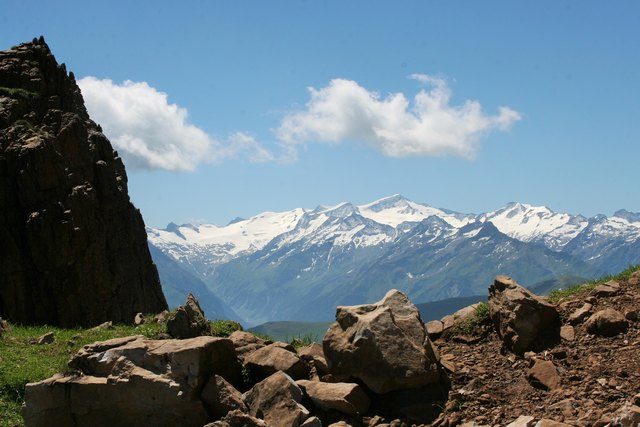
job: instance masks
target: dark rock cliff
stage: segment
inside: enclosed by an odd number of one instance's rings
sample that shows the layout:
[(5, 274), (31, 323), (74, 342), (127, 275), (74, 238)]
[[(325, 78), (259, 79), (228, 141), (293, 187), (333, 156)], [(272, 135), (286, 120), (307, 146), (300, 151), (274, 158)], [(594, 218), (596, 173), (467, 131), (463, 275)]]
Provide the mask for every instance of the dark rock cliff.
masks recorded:
[(92, 325), (105, 321), (131, 322), (137, 312), (158, 312), (166, 308), (157, 272), (149, 254), (144, 225), (140, 212), (130, 203), (124, 165), (99, 127), (90, 119), (72, 72), (68, 74), (64, 64), (58, 65), (44, 40), (40, 39), (0, 53), (0, 316), (20, 323), (45, 323), (63, 326)]

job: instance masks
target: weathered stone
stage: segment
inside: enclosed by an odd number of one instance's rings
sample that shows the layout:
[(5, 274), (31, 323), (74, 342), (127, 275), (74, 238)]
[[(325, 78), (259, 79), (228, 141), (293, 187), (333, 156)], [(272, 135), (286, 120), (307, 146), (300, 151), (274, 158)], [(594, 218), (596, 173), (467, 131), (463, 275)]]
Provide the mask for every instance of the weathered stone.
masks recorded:
[(498, 276), (489, 290), (489, 302), (490, 316), (505, 346), (516, 353), (520, 354), (530, 349), (544, 346), (546, 340), (552, 340), (559, 336), (559, 329), (560, 325), (559, 316), (554, 306), (543, 300), (519, 285), (512, 278), (505, 276)]
[(308, 366), (298, 355), (275, 344), (271, 344), (255, 351), (245, 357), (244, 364), (249, 370), (254, 380), (266, 378), (277, 371), (282, 371), (293, 378), (298, 379), (308, 378), (309, 370)]
[(640, 406), (626, 404), (617, 410), (614, 414), (614, 421), (613, 425), (617, 426), (628, 427), (636, 427), (640, 425)]
[(145, 319), (142, 313), (137, 313), (134, 318), (134, 322), (133, 320), (134, 325), (141, 325), (145, 323)]
[(620, 292), (620, 284), (615, 281), (610, 281), (606, 283), (596, 286), (591, 293), (595, 296), (599, 298), (606, 297), (610, 297), (616, 295)]
[(388, 419), (401, 418), (412, 421), (412, 423), (423, 424), (433, 421), (442, 411), (447, 395), (440, 388), (429, 385), (421, 388), (398, 390), (383, 394), (371, 394), (371, 408), (375, 408), (375, 413), (383, 416)]
[(106, 321), (108, 322), (104, 322), (90, 329), (95, 330), (108, 330), (113, 329), (113, 322), (111, 321)]
[(300, 348), (297, 352), (300, 357), (305, 360), (311, 361), (314, 365), (316, 369), (318, 375), (322, 376), (328, 374), (329, 370), (323, 351), (322, 346), (315, 342), (307, 346)]
[(167, 320), (170, 314), (171, 313), (167, 310), (163, 310), (163, 311), (154, 316), (154, 321), (157, 323), (161, 323)]
[(568, 322), (573, 325), (577, 325), (581, 323), (588, 318), (591, 311), (593, 307), (591, 303), (584, 303), (581, 307), (574, 311), (568, 318)]
[(638, 311), (633, 309), (626, 309), (624, 313), (625, 318), (630, 321), (635, 321), (639, 319)]
[(239, 358), (243, 360), (245, 356), (260, 348), (272, 343), (271, 341), (264, 340), (251, 333), (243, 331), (235, 331), (228, 337), (233, 343)]
[(17, 49), (0, 52), (0, 86), (16, 90), (0, 95), (0, 226), (0, 316), (21, 324), (46, 324), (66, 327), (91, 326), (110, 320), (130, 324), (137, 312), (156, 313), (167, 308), (157, 272), (150, 255), (142, 216), (129, 199), (124, 165), (108, 140), (87, 113), (79, 87), (64, 66), (58, 64), (44, 41), (24, 44)]
[(611, 308), (598, 311), (594, 314), (585, 322), (585, 326), (588, 332), (592, 334), (604, 336), (614, 336), (627, 330), (629, 325), (628, 321), (625, 318), (619, 311)]
[(49, 332), (33, 340), (34, 345), (35, 344), (42, 345), (49, 344), (53, 343), (55, 341), (55, 337), (54, 332)]
[(530, 427), (534, 426), (535, 422), (535, 418), (533, 416), (529, 416), (521, 415), (515, 420), (507, 425), (507, 427)]
[(558, 421), (547, 419), (540, 419), (535, 425), (535, 427), (573, 427), (569, 424), (566, 424)]
[(214, 375), (205, 385), (200, 395), (202, 400), (205, 404), (212, 415), (216, 418), (223, 418), (229, 411), (238, 410), (245, 413), (249, 411), (248, 410), (242, 399), (242, 394), (237, 390), (222, 377), (218, 375)]
[(444, 330), (444, 323), (438, 320), (433, 320), (428, 322), (427, 322), (425, 326), (428, 334), (431, 339), (436, 339), (441, 336)]
[(5, 320), (1, 318), (0, 319), (0, 338), (2, 337), (4, 333), (8, 331), (10, 328), (10, 324)]
[(302, 391), (290, 377), (281, 371), (279, 371), (255, 385), (251, 390), (243, 395), (245, 403), (249, 409), (249, 414), (255, 417), (262, 417), (268, 425), (287, 427), (299, 427), (309, 416), (309, 412), (300, 403), (303, 395)]
[(141, 336), (132, 336), (105, 341), (87, 345), (76, 354), (69, 363), (70, 367), (80, 370), (86, 374), (100, 376), (111, 376), (117, 361), (122, 358), (138, 366), (164, 376), (183, 385), (183, 393), (199, 392), (210, 377), (215, 374), (220, 375), (232, 384), (237, 385), (242, 383), (241, 367), (236, 357), (231, 341), (225, 338), (212, 337), (208, 336), (182, 340), (151, 340)]
[(575, 329), (570, 325), (563, 325), (560, 330), (560, 336), (563, 340), (568, 341), (570, 342), (575, 340)]
[(201, 426), (206, 422), (207, 416), (206, 410), (199, 399), (192, 399), (186, 396), (180, 396), (180, 385), (172, 380), (143, 369), (129, 365), (127, 370), (114, 377), (97, 377), (89, 375), (76, 377), (55, 376), (42, 382), (27, 384), (25, 391), (25, 403), (22, 412), (26, 427), (110, 427), (115, 425), (130, 426), (140, 425), (167, 426)]
[(560, 377), (554, 364), (550, 361), (536, 359), (533, 366), (527, 371), (528, 380), (535, 386), (549, 390), (554, 390), (560, 387)]
[(390, 290), (379, 303), (337, 308), (336, 321), (329, 328), (324, 338), (323, 349), (330, 371), (337, 375), (348, 375), (362, 380), (364, 384), (376, 393), (384, 393), (395, 390), (432, 385), (437, 388), (441, 387), (443, 376), (436, 351), (428, 337), (427, 332), (417, 309), (404, 294), (396, 290)]
[(212, 423), (207, 424), (203, 427), (269, 427), (264, 421), (260, 419), (247, 414), (239, 410), (234, 410), (229, 412), (226, 416), (219, 420)]
[(189, 292), (185, 305), (179, 306), (174, 316), (167, 321), (167, 331), (170, 336), (180, 339), (193, 338), (198, 336), (207, 335), (210, 331), (210, 326), (203, 311), (200, 306), (196, 298)]
[(350, 383), (325, 383), (316, 381), (302, 380), (295, 381), (317, 407), (324, 410), (335, 410), (349, 415), (362, 414), (366, 412), (370, 404), (370, 399), (359, 385)]

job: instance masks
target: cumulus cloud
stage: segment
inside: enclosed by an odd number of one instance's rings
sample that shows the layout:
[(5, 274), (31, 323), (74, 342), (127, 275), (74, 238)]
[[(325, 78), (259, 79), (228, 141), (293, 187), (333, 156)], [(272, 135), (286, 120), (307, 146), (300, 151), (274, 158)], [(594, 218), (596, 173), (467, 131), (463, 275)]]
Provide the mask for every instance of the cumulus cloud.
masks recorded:
[(120, 85), (108, 79), (99, 79), (89, 76), (78, 81), (89, 112), (93, 119), (102, 126), (104, 132), (125, 160), (128, 168), (161, 169), (177, 171), (190, 171), (195, 169), (198, 164), (215, 162), (234, 157), (244, 157), (251, 161), (260, 162), (272, 160), (271, 154), (265, 149), (250, 135), (238, 132), (231, 135), (228, 141), (219, 141), (188, 121), (188, 113), (186, 109), (168, 102), (166, 93), (161, 92), (143, 82), (126, 81)]
[(326, 87), (319, 89), (309, 88), (310, 99), (304, 110), (291, 113), (285, 116), (276, 131), (277, 137), (291, 159), (296, 159), (298, 146), (306, 142), (320, 142), (341, 143), (345, 141), (361, 141), (391, 157), (453, 155), (472, 159), (477, 152), (479, 139), (494, 130), (507, 131), (517, 121), (521, 119), (521, 114), (508, 107), (500, 107), (497, 115), (486, 115), (478, 101), (468, 100), (457, 106), (450, 105), (452, 93), (446, 81), (442, 78), (423, 74), (414, 74), (409, 77), (424, 86), (414, 97), (411, 103), (402, 93), (394, 93), (382, 98), (378, 93), (367, 90), (354, 81), (345, 79), (334, 79)]

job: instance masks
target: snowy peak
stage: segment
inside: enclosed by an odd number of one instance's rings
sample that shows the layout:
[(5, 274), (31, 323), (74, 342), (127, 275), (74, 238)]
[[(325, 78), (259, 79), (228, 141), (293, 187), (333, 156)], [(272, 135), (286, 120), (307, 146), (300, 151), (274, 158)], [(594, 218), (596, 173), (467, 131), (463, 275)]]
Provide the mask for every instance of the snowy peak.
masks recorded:
[(430, 216), (436, 216), (444, 220), (451, 225), (455, 227), (460, 227), (468, 223), (473, 220), (471, 216), (448, 212), (427, 205), (414, 202), (407, 199), (399, 194), (380, 199), (368, 204), (362, 205), (358, 207), (363, 216), (379, 223), (394, 227), (394, 228), (405, 222), (419, 222)]
[(544, 206), (536, 206), (520, 203), (509, 203), (503, 208), (497, 211), (480, 215), (478, 220), (491, 222), (503, 233), (513, 238), (526, 242), (539, 242), (554, 250), (558, 250), (574, 238), (587, 226), (588, 222), (584, 217), (555, 212)]

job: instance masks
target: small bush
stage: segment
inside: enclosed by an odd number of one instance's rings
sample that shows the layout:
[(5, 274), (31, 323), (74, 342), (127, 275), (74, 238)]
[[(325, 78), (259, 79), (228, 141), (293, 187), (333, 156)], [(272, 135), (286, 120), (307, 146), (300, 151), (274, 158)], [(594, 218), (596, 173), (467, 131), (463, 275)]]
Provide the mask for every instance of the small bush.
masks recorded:
[(210, 326), (211, 335), (218, 337), (227, 337), (236, 331), (243, 331), (242, 326), (238, 322), (230, 320), (221, 320), (217, 319), (209, 322)]

